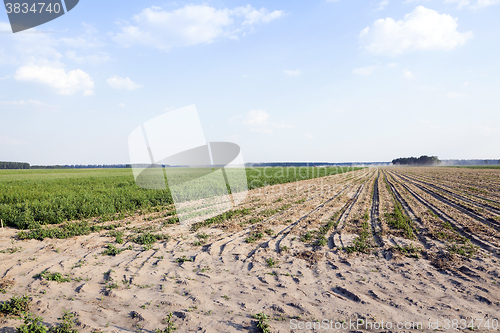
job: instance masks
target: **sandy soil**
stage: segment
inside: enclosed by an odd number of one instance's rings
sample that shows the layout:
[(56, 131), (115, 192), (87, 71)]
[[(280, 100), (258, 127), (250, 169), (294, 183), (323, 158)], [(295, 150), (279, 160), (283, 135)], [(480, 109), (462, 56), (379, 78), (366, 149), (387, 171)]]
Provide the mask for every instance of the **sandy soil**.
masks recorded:
[[(348, 325), (349, 321), (363, 320), (386, 325), (391, 321), (393, 328), (373, 331), (413, 331), (395, 328), (398, 323), (422, 322), (424, 331), (435, 331), (429, 324), (438, 321), (439, 331), (446, 331), (447, 320), (469, 320), (500, 319), (500, 259), (498, 255), (480, 247), (476, 256), (469, 258), (446, 252), (447, 243), (432, 237), (430, 224), (443, 222), (401, 185), (395, 186), (414, 216), (420, 238), (412, 240), (399, 237), (383, 222), (382, 234), (383, 246), (366, 253), (347, 254), (332, 241), (338, 233), (346, 243), (357, 235), (346, 233), (357, 230), (355, 221), (372, 208), (373, 186), (378, 184), (380, 194), (377, 206), (381, 215), (395, 206), (382, 178), (374, 182), (379, 170), (366, 170), (353, 173), (354, 177), (341, 175), (260, 189), (251, 192), (241, 207), (253, 208), (251, 214), (237, 217), (222, 224), (204, 228), (194, 232), (187, 227), (176, 225), (161, 229), (172, 237), (169, 241), (159, 242), (148, 250), (130, 241), (115, 245), (119, 248), (134, 247), (115, 256), (102, 255), (106, 244), (115, 242), (105, 231), (64, 240), (53, 239), (21, 241), (16, 238), (17, 229), (3, 228), (0, 237), (0, 288), (6, 291), (0, 295), (0, 301), (5, 301), (14, 295), (29, 294), (33, 300), (32, 312), (44, 318), (45, 323), (52, 326), (65, 309), (74, 312), (79, 332), (151, 332), (164, 327), (163, 320), (171, 311), (179, 332), (259, 332), (253, 314), (263, 312), (272, 318), (269, 322), (272, 332), (293, 332), (317, 320), (332, 320), (331, 326), (344, 324), (346, 331), (366, 331), (366, 326), (355, 327)], [(340, 234), (334, 227), (327, 235), (330, 241), (326, 246), (315, 246), (313, 240), (306, 242), (299, 240), (306, 234), (317, 230), (332, 218), (342, 219), (337, 227), (352, 226)], [(476, 225), (480, 222), (452, 207), (441, 207), (457, 224)], [(159, 219), (145, 220), (143, 215), (122, 221), (129, 227), (144, 228), (162, 224)], [(46, 281), (32, 277), (45, 270), (69, 275), (71, 282)], [(445, 204), (396, 175), (393, 180), (403, 183), (425, 200), (436, 206)], [(396, 244), (414, 244), (423, 249), (418, 258), (408, 257), (392, 248)], [(14, 332), (21, 320), (0, 315), (0, 332)], [(209, 236), (202, 246), (193, 245), (201, 231)], [(263, 238), (251, 243), (244, 241), (259, 231), (263, 233)], [(180, 257), (193, 261), (177, 262)]]

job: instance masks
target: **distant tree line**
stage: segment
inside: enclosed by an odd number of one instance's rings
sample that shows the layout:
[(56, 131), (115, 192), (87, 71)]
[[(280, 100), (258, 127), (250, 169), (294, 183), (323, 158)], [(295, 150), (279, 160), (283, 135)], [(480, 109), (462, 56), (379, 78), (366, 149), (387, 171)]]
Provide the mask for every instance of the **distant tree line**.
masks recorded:
[(29, 163), (13, 162), (0, 162), (0, 169), (82, 169), (105, 168), (131, 168), (131, 164), (123, 164), (101, 165), (49, 165), (51, 166), (35, 165), (31, 166)]
[(109, 165), (52, 165), (48, 166), (38, 165), (31, 166), (31, 169), (84, 169), (105, 168), (131, 168), (131, 164), (113, 164)]
[(30, 169), (30, 165), (29, 163), (13, 162), (0, 162), (0, 169)]
[(429, 156), (423, 155), (419, 157), (398, 158), (393, 160), (392, 159), (392, 164), (397, 165), (435, 165), (440, 163), (441, 162), (438, 158), (437, 156)]

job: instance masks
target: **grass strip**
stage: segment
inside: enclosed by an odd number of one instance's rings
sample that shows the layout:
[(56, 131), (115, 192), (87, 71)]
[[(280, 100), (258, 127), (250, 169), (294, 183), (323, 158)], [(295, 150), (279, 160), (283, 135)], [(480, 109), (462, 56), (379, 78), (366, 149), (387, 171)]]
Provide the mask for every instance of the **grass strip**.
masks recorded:
[(234, 217), (238, 216), (242, 216), (250, 214), (252, 210), (248, 208), (241, 208), (243, 209), (231, 210), (223, 213), (213, 217), (205, 220), (201, 222), (196, 223), (191, 226), (192, 231), (196, 231), (204, 227), (206, 227), (210, 226), (214, 224), (219, 224), (224, 222)]
[(416, 239), (412, 226), (412, 222), (409, 216), (405, 215), (403, 208), (401, 204), (397, 199), (395, 195), (391, 189), (389, 184), (384, 174), (384, 180), (386, 184), (387, 189), (391, 195), (393, 199), (394, 206), (393, 211), (389, 213), (385, 213), (385, 216), (389, 225), (396, 229), (402, 230), (406, 238), (411, 239)]
[(352, 245), (348, 246), (344, 248), (347, 253), (352, 253), (357, 252), (368, 253), (372, 245), (370, 241), (372, 235), (370, 231), (369, 216), (368, 211), (366, 211), (362, 218), (361, 231), (357, 237), (353, 241)]
[(50, 238), (65, 239), (77, 236), (86, 235), (103, 230), (113, 230), (116, 228), (121, 226), (121, 224), (114, 224), (105, 226), (97, 224), (92, 224), (87, 221), (81, 221), (79, 222), (67, 222), (60, 226), (54, 227), (46, 227), (38, 226), (38, 227), (28, 231), (22, 231), (18, 232), (17, 236), (22, 240), (29, 239), (44, 240), (46, 238)]

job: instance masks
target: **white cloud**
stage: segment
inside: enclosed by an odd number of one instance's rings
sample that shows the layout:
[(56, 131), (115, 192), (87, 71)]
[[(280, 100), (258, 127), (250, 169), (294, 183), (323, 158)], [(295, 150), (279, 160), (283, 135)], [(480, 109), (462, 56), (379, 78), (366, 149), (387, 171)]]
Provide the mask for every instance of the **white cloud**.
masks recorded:
[(13, 44), (9, 48), (10, 52), (16, 55), (18, 64), (35, 63), (45, 63), (48, 61), (58, 61), (62, 58), (62, 54), (56, 49), (58, 41), (48, 34), (18, 33), (20, 34), (16, 34), (16, 38), (12, 38), (11, 40)]
[(242, 25), (251, 25), (263, 23), (268, 23), (276, 19), (278, 19), (284, 16), (284, 12), (276, 10), (272, 12), (268, 12), (268, 9), (262, 8), (259, 10), (254, 9), (250, 4), (245, 7), (238, 7), (229, 12), (231, 14), (238, 17), (240, 16), (244, 17), (244, 22), (243, 20)]
[(43, 66), (33, 64), (29, 64), (20, 67), (17, 70), (14, 77), (16, 80), (23, 81), (38, 82), (49, 86), (55, 89), (58, 94), (65, 95), (71, 95), (79, 91), (83, 91), (83, 96), (93, 95), (94, 83), (89, 74), (79, 69), (73, 70), (67, 72), (61, 67), (55, 67), (47, 65)]
[(331, 2), (329, 3), (333, 2), (337, 2), (341, 0), (326, 0), (326, 2)]
[(365, 66), (367, 67), (356, 68), (352, 70), (353, 74), (362, 75), (369, 75), (378, 67), (376, 66)]
[[(58, 38), (57, 34), (52, 34), (42, 33), (34, 28), (28, 32), (15, 34), (11, 33), (3, 36), (0, 48), (0, 64), (3, 63), (13, 64), (19, 66), (29, 64), (37, 64), (41, 66), (50, 63), (52, 67), (62, 67), (63, 54), (65, 54), (67, 59), (71, 59), (78, 63), (82, 63), (99, 64), (110, 60), (109, 54), (103, 52), (99, 52), (92, 49), (105, 46), (101, 36), (96, 29), (89, 25), (84, 25), (84, 31), (73, 38)], [(0, 23), (0, 29), (6, 24)], [(85, 52), (85, 55), (81, 55), (80, 52)], [(91, 52), (86, 50), (92, 48)], [(75, 50), (74, 49), (78, 50), (78, 54)]]
[(392, 18), (380, 19), (376, 20), (371, 27), (364, 28), (360, 35), (360, 40), (367, 51), (374, 54), (397, 55), (417, 50), (450, 50), (462, 45), (473, 36), (472, 32), (467, 32), (461, 33), (457, 31), (457, 19), (445, 14), (440, 14), (434, 10), (428, 9), (422, 6), (418, 6), (410, 13), (405, 15), (404, 19), (396, 21)]
[(389, 3), (389, 1), (387, 0), (382, 0), (378, 5), (377, 11), (378, 10), (383, 10)]
[(102, 47), (107, 44), (102, 40), (98, 31), (94, 26), (89, 24), (83, 23), (83, 32), (79, 36), (71, 38), (66, 38), (64, 37), (59, 39), (60, 42), (70, 47), (75, 48), (81, 48), (85, 49)]
[(243, 124), (249, 125), (251, 131), (256, 132), (268, 134), (272, 134), (274, 131), (274, 129), (289, 129), (294, 127), (289, 124), (269, 122), (270, 115), (264, 110), (252, 110), (248, 112), (243, 121)]
[(475, 7), (482, 8), (480, 7), (485, 7), (498, 4), (500, 3), (500, 0), (477, 0), (477, 3), (473, 6)]
[(302, 71), (299, 69), (295, 69), (297, 70), (284, 70), (284, 73), (288, 75), (289, 76), (298, 76), (302, 74)]
[(444, 0), (444, 3), (455, 3), (457, 4), (457, 8), (460, 9), (464, 7), (469, 5), (470, 3), (470, 1), (468, 0)]
[(0, 32), (12, 32), (12, 30), (10, 24), (4, 22), (0, 22)]
[(121, 107), (125, 107), (125, 104), (124, 103), (120, 103), (116, 106)]
[(500, 4), (500, 0), (478, 0), (474, 3), (473, 3), (469, 0), (444, 0), (444, 3), (456, 4), (458, 9), (463, 9), (461, 8), (467, 7), (470, 9), (480, 9), (494, 5), (499, 4)]
[(414, 79), (414, 74), (410, 71), (406, 69), (403, 72), (404, 77), (411, 80), (412, 79)]
[(245, 124), (252, 125), (266, 125), (270, 116), (266, 111), (262, 110), (251, 110), (247, 115), (245, 120), (244, 121)]
[(137, 84), (127, 77), (125, 78), (120, 77), (116, 75), (106, 80), (107, 84), (114, 89), (125, 90), (135, 90), (141, 88), (142, 86)]
[(237, 39), (254, 26), (261, 23), (268, 23), (284, 16), (284, 11), (274, 11), (270, 12), (264, 8), (257, 10), (251, 6), (239, 7), (232, 9), (218, 9), (204, 5), (188, 5), (173, 11), (166, 11), (159, 7), (153, 6), (144, 10), (133, 17), (134, 24), (128, 23), (122, 26), (120, 33), (112, 34), (113, 39), (124, 46), (129, 46), (135, 44), (140, 44), (162, 49), (169, 49), (173, 47), (177, 47), (211, 43), (220, 38)]

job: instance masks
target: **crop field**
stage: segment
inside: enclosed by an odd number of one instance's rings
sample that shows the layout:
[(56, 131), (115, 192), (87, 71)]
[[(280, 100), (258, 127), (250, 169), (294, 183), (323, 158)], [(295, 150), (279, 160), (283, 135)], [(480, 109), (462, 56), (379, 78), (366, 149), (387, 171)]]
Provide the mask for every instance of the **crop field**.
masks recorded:
[(500, 165), (480, 165), (478, 166), (461, 166), (457, 168), (460, 168), (479, 169), (500, 169)]
[[(145, 212), (158, 211), (170, 206), (173, 202), (170, 192), (166, 190), (144, 190), (135, 185), (131, 169), (90, 169), (82, 170), (60, 169), (58, 170), (0, 170), (0, 219), (7, 225), (23, 229), (32, 229), (41, 225), (61, 223), (65, 221), (79, 220), (97, 217), (101, 221), (121, 219), (140, 210)], [(247, 168), (248, 189), (253, 189), (269, 185), (284, 183), (336, 174), (359, 169), (348, 167), (336, 167), (318, 168), (308, 167), (294, 168)]]
[[(105, 331), (142, 329), (150, 331), (162, 326), (162, 320), (168, 314), (180, 331), (196, 330), (232, 332), (244, 331), (267, 332), (290, 332), (291, 321), (315, 322), (324, 318), (338, 322), (353, 320), (422, 321), (426, 332), (430, 321), (440, 320), (437, 329), (446, 330), (446, 319), (467, 319), (464, 330), (497, 330), (500, 310), (500, 170), (438, 167), (387, 167), (362, 169), (320, 177), (303, 174), (304, 180), (292, 182), (297, 176), (284, 177), (278, 167), (264, 175), (255, 170), (247, 171), (250, 182), (258, 179), (241, 205), (218, 216), (187, 226), (177, 223), (172, 205), (166, 200), (164, 208), (107, 222), (93, 223), (83, 221), (22, 231), (10, 228), (2, 240), (4, 260), (0, 271), (7, 271), (0, 280), (6, 297), (28, 291), (38, 300), (39, 313), (48, 308), (62, 310), (78, 308), (79, 322), (86, 330), (99, 329)], [(64, 283), (48, 282), (32, 276), (58, 272), (68, 280)], [(56, 322), (56, 315), (51, 315), (48, 322)], [(116, 176), (116, 182), (123, 181), (124, 176)], [(61, 178), (56, 181), (70, 181), (71, 177)], [(73, 233), (78, 227), (87, 231)]]

